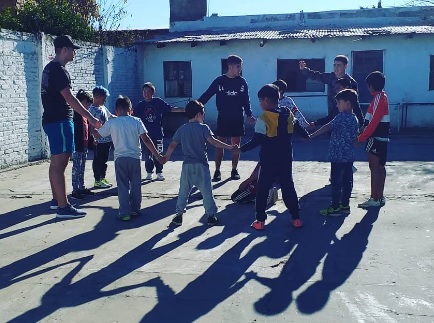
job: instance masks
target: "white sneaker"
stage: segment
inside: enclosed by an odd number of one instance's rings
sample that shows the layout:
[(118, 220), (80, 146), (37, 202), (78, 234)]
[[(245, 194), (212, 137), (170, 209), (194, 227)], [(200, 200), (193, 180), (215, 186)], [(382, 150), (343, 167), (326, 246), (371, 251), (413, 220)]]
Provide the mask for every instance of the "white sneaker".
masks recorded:
[(146, 175), (145, 180), (152, 180), (152, 173), (147, 173), (147, 177)]
[(157, 173), (156, 176), (157, 174), (156, 180), (159, 181), (164, 181), (165, 179), (165, 178), (162, 173)]
[(358, 205), (359, 208), (365, 208), (376, 207), (380, 207), (381, 205), (381, 204), (380, 200), (377, 200), (377, 201), (372, 198), (369, 198), (366, 202), (359, 204)]

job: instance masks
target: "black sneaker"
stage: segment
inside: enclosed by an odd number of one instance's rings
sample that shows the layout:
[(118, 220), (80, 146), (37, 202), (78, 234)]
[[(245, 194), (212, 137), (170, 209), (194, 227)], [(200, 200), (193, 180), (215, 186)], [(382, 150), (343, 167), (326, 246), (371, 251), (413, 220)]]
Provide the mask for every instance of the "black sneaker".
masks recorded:
[(220, 170), (217, 169), (217, 171), (216, 169), (212, 180), (214, 182), (221, 181), (221, 174)]
[(79, 193), (83, 195), (95, 195), (95, 192), (94, 192), (87, 188), (79, 190), (78, 191)]
[(232, 169), (231, 174), (231, 179), (234, 180), (239, 180), (240, 178), (240, 176), (237, 170), (238, 169)]
[(81, 194), (80, 191), (73, 191), (71, 195), (72, 198), (76, 199), (81, 200), (85, 198), (85, 195)]
[(219, 222), (218, 218), (214, 215), (210, 216), (209, 215), (207, 223), (210, 227), (211, 226), (218, 224)]
[(177, 226), (181, 226), (182, 224), (182, 213), (180, 216), (179, 214), (177, 215), (172, 219), (172, 223)]

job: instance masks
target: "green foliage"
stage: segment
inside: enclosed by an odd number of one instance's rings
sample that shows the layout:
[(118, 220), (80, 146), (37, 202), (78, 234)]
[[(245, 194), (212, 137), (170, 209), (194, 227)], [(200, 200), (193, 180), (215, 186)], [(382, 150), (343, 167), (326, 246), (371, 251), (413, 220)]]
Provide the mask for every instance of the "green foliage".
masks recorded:
[(0, 13), (0, 27), (3, 28), (32, 33), (39, 32), (43, 32), (54, 35), (69, 34), (74, 38), (86, 41), (95, 41), (94, 31), (90, 25), (88, 19), (75, 11), (67, 0), (28, 0), (17, 11), (15, 16), (9, 8)]

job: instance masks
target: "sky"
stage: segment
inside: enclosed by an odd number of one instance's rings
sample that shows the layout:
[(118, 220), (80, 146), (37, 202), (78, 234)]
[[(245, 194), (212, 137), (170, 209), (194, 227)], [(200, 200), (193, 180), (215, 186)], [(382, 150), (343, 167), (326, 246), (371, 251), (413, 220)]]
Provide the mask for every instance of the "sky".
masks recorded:
[[(361, 7), (371, 7), (378, 4), (378, 0), (308, 0), (304, 1), (282, 0), (208, 0), (208, 15), (216, 13), (220, 16), (235, 16), (246, 15), (295, 13), (302, 11), (309, 12), (358, 9)], [(169, 0), (127, 0), (126, 9), (128, 13), (126, 17), (122, 20), (119, 29), (146, 29), (169, 28)], [(404, 6), (410, 0), (382, 0), (382, 8)]]

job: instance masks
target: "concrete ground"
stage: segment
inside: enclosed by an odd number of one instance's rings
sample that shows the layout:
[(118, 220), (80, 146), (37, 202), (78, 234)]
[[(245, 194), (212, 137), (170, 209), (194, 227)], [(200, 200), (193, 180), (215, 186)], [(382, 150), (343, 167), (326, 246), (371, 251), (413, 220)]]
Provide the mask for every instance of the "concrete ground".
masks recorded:
[[(50, 190), (48, 179), (48, 162), (0, 172), (0, 322), (396, 322), (434, 322), (434, 133), (394, 135), (390, 144), (386, 186), (387, 203), (383, 208), (364, 211), (356, 205), (369, 197), (369, 171), (363, 149), (358, 147), (350, 216), (326, 219), (317, 212), (329, 204), (330, 188), (328, 184), (329, 164), (324, 161), (329, 140), (324, 137), (312, 142), (295, 141), (294, 177), (299, 197), (304, 228), (296, 230), (290, 227), (290, 217), (281, 200), (269, 210), (266, 231), (256, 232), (248, 226), (254, 218), (254, 205), (234, 205), (229, 198), (240, 182), (229, 180), (231, 162), (225, 161), (222, 169), (223, 181), (214, 184), (215, 196), (220, 212), (221, 225), (209, 228), (203, 215), (202, 201), (193, 195), (182, 226), (175, 228), (169, 225), (175, 208), (181, 165), (179, 150), (164, 168), (166, 181), (142, 184), (143, 216), (126, 223), (116, 220), (118, 202), (115, 188), (96, 191), (97, 195), (82, 201), (70, 200), (89, 212), (85, 218), (72, 220), (58, 220), (49, 208)], [(254, 166), (257, 155), (255, 151), (242, 156), (239, 170), (242, 178), (246, 178)], [(93, 184), (90, 160), (86, 174), (87, 185)], [(112, 160), (108, 167), (108, 179), (115, 181)], [(70, 166), (66, 178), (70, 189)]]

